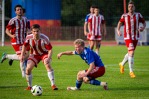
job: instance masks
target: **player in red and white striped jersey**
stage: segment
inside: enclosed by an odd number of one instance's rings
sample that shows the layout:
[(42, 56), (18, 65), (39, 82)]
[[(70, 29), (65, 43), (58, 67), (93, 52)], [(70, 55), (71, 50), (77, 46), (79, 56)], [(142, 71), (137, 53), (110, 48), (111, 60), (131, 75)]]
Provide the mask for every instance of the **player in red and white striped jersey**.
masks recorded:
[(90, 16), (94, 14), (94, 6), (93, 4), (90, 8), (90, 13), (86, 15), (85, 21), (84, 24), (84, 35), (87, 36), (87, 39), (90, 47), (89, 33), (88, 28), (88, 20)]
[[(11, 19), (6, 27), (6, 33), (11, 39), (11, 44), (13, 47), (16, 53), (17, 54), (9, 54), (3, 53), (3, 55), (1, 59), (1, 64), (5, 59), (9, 58), (7, 59), (19, 60), (19, 59), (21, 52), (22, 46), (26, 37), (27, 33), (27, 31), (29, 27), (28, 21), (26, 17), (22, 16), (23, 15), (22, 11), (23, 13), (22, 6), (20, 5), (16, 5), (14, 9), (16, 14), (16, 17), (15, 17)], [(25, 77), (25, 68), (22, 61), (21, 63), (20, 61), (20, 68), (22, 72), (22, 77)], [(28, 55), (28, 54), (25, 54), (27, 59)]]
[[(14, 58), (13, 60), (13, 58), (9, 60), (9, 65), (11, 66), (13, 63)], [(26, 11), (23, 7), (22, 14), (22, 16), (25, 16)], [(30, 21), (28, 19), (27, 22), (28, 29), (30, 29)], [(29, 32), (28, 30), (26, 34), (29, 34), (30, 30)], [(26, 65), (27, 60), (24, 62)], [(13, 53), (13, 55), (14, 55), (14, 54)]]
[[(124, 38), (128, 51), (128, 52), (125, 56), (123, 60), (119, 65), (120, 65), (120, 72), (123, 73), (124, 73), (124, 66), (127, 61), (128, 61), (130, 73), (130, 77), (133, 78), (135, 78), (135, 75), (133, 71), (134, 59), (134, 52), (138, 42), (139, 36), (139, 32), (141, 32), (145, 29), (146, 25), (145, 21), (143, 17), (140, 13), (136, 12), (135, 13), (135, 9), (134, 2), (130, 1), (128, 4), (128, 13), (123, 14), (120, 19), (117, 26), (117, 32), (120, 37), (122, 35), (120, 31), (120, 27), (121, 27), (123, 23), (124, 25)], [(143, 27), (139, 27), (139, 23), (142, 23), (143, 25)]]
[(98, 55), (99, 51), (100, 45), (102, 37), (102, 30), (104, 33), (104, 37), (106, 34), (106, 30), (105, 21), (103, 15), (99, 14), (99, 8), (98, 7), (94, 7), (94, 14), (93, 15), (89, 17), (88, 22), (89, 37), (90, 43), (90, 48), (93, 49), (95, 44), (96, 48), (96, 52)]
[(25, 54), (26, 48), (30, 46), (30, 51), (31, 49), (30, 55), (28, 59), (26, 71), (26, 77), (28, 85), (27, 90), (30, 90), (32, 86), (32, 73), (31, 73), (33, 68), (36, 66), (37, 68), (37, 64), (42, 60), (42, 61), (44, 64), (46, 68), (48, 75), (49, 78), (51, 82), (51, 86), (53, 90), (57, 90), (58, 89), (55, 85), (54, 78), (54, 71), (51, 66), (52, 50), (52, 45), (50, 43), (49, 38), (45, 35), (41, 33), (40, 32), (40, 26), (38, 24), (34, 24), (31, 28), (31, 32), (32, 34), (27, 35), (26, 39), (22, 48), (22, 50), (20, 60), (22, 61), (24, 60), (24, 56)]

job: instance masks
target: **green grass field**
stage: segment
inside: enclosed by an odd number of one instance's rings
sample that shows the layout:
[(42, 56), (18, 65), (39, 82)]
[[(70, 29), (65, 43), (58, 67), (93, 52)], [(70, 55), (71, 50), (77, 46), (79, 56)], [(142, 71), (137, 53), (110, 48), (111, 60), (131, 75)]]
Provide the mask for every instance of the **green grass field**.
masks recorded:
[[(32, 73), (33, 75), (33, 85), (38, 85), (42, 86), (43, 90), (43, 92), (42, 96), (34, 96), (28, 91), (24, 90), (27, 86), (26, 79), (21, 77), (21, 72), (19, 66), (19, 61), (14, 61), (13, 65), (11, 66), (8, 65), (8, 60), (4, 61), (4, 63), (0, 64), (0, 99), (28, 99), (32, 98), (32, 99), (36, 98), (45, 99), (71, 99), (75, 98), (80, 99), (149, 99), (149, 46), (138, 46), (135, 52), (135, 63), (134, 68), (136, 76), (137, 77), (133, 79), (129, 77), (129, 73), (128, 64), (126, 64), (125, 69), (125, 73), (120, 75), (118, 63), (122, 60), (127, 51), (125, 46), (102, 46), (100, 51), (100, 55), (104, 63), (106, 68), (106, 72), (104, 76), (100, 78), (97, 80), (109, 82), (108, 83), (109, 89), (110, 90), (106, 91), (100, 86), (95, 86), (87, 84), (83, 84), (81, 88), (81, 90), (75, 91), (68, 91), (66, 90), (67, 86), (75, 86), (76, 76), (76, 75), (79, 70), (83, 70), (88, 68), (87, 64), (77, 56), (62, 56), (60, 60), (58, 60), (56, 56), (59, 52), (69, 50), (73, 50), (73, 46), (53, 46), (53, 50), (52, 65), (55, 71), (55, 78), (56, 84), (60, 90), (56, 91), (51, 90), (50, 85), (49, 79), (48, 79), (46, 70), (42, 63), (38, 64), (38, 68), (34, 68)], [(0, 54), (1, 56), (3, 52), (11, 53), (15, 53), (14, 52), (11, 46), (8, 46), (4, 47), (0, 47)]]

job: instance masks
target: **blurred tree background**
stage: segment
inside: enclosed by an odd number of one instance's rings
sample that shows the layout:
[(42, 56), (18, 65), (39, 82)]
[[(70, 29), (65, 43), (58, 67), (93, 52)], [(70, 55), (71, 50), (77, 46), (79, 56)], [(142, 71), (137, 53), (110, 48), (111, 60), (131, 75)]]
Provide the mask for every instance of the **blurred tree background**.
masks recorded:
[[(61, 12), (62, 18), (61, 17), (62, 25), (63, 26), (82, 26), (84, 22), (85, 16), (89, 13), (89, 9), (91, 5), (97, 5), (100, 9), (100, 13), (103, 14), (106, 20), (107, 27), (108, 26), (116, 26), (119, 19), (124, 12), (123, 9), (123, 0), (62, 0), (62, 8)], [(133, 0), (135, 4), (136, 10), (136, 12), (140, 12), (144, 17), (147, 20), (149, 20), (149, 12), (148, 14), (149, 6), (149, 0)], [(130, 0), (126, 0), (126, 7), (127, 9), (127, 5), (129, 1)]]
[[(97, 5), (100, 9), (100, 13), (104, 15), (106, 22), (107, 26), (116, 26), (117, 23), (119, 19), (123, 13), (123, 0), (61, 0), (62, 7), (61, 10), (61, 18), (62, 26), (83, 26), (85, 17), (89, 13), (89, 9), (91, 5)], [(133, 0), (135, 3), (136, 8), (136, 12), (139, 12), (144, 16), (145, 20), (149, 20), (149, 12), (148, 14), (149, 8), (149, 0)], [(11, 0), (5, 0), (5, 10), (6, 8), (5, 14), (7, 17), (11, 17)], [(127, 9), (127, 5), (130, 0), (126, 0), (126, 7)]]

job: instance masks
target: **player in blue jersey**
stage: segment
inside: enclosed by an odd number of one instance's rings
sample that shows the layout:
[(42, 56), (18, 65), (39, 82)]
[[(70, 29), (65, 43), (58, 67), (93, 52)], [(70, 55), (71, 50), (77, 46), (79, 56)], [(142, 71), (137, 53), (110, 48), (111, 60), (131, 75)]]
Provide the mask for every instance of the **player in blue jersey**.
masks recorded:
[(67, 90), (76, 90), (80, 89), (80, 88), (82, 84), (82, 82), (87, 83), (85, 84), (90, 84), (99, 86), (103, 86), (103, 87), (106, 91), (108, 88), (107, 84), (106, 82), (102, 82), (95, 79), (102, 76), (103, 76), (105, 72), (105, 68), (103, 63), (102, 62), (102, 61), (98, 55), (93, 51), (89, 48), (85, 47), (85, 43), (84, 40), (80, 39), (78, 39), (74, 41), (74, 43), (75, 51), (68, 51), (62, 52), (57, 55), (57, 56), (59, 60), (62, 55), (79, 55), (89, 66), (90, 67), (86, 70), (79, 71), (77, 75), (76, 86), (74, 87), (67, 87)]

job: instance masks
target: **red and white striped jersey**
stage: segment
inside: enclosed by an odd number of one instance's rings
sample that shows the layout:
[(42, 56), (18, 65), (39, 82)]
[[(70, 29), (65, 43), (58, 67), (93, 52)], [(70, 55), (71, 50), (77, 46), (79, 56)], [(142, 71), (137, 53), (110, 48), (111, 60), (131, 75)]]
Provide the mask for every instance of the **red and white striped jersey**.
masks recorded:
[(49, 38), (45, 35), (41, 33), (39, 35), (39, 39), (37, 40), (35, 40), (33, 34), (31, 34), (27, 35), (26, 39), (24, 43), (25, 48), (26, 47), (29, 47), (30, 45), (31, 54), (38, 55), (47, 54), (49, 49), (50, 51), (52, 48), (52, 44), (51, 46)]
[(24, 41), (27, 33), (27, 29), (29, 26), (28, 25), (28, 21), (26, 17), (21, 17), (23, 18), (19, 19), (16, 17), (15, 17), (11, 19), (8, 24), (6, 28), (11, 31), (11, 34), (15, 34), (16, 36), (17, 37), (13, 39), (12, 37), (11, 41), (12, 45), (17, 44), (23, 44)]
[(120, 22), (124, 23), (124, 39), (126, 40), (127, 39), (134, 40), (138, 40), (139, 38), (139, 33), (138, 28), (139, 30), (139, 25), (140, 21), (142, 23), (146, 22), (145, 21), (143, 17), (140, 13), (136, 13), (136, 11), (132, 16), (127, 13), (122, 15), (120, 21)]
[(96, 16), (97, 15), (91, 15), (88, 20), (89, 23), (91, 24), (89, 28), (90, 28), (90, 31), (89, 32), (93, 35), (97, 36), (101, 36), (101, 27), (102, 29), (101, 24), (104, 24), (105, 22), (103, 15), (98, 14), (100, 15)]

